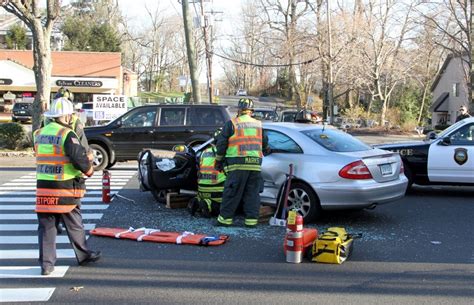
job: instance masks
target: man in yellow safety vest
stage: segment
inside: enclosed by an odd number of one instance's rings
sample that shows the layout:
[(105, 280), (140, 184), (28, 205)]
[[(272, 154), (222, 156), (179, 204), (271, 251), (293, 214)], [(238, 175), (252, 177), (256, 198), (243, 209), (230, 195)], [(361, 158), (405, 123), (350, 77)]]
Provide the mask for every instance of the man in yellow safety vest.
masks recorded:
[(216, 224), (220, 226), (228, 226), (232, 225), (235, 212), (242, 201), (243, 205), (243, 211), (245, 215), (245, 226), (250, 227), (256, 227), (258, 221), (258, 217), (260, 205), (260, 198), (259, 194), (263, 189), (263, 181), (261, 175), (261, 167), (263, 152), (267, 150), (268, 139), (263, 136), (261, 122), (251, 117), (253, 110), (253, 100), (244, 98), (239, 100), (238, 105), (238, 115), (224, 125), (222, 132), (216, 137), (216, 169), (225, 172), (227, 176), (225, 184), (220, 212)]

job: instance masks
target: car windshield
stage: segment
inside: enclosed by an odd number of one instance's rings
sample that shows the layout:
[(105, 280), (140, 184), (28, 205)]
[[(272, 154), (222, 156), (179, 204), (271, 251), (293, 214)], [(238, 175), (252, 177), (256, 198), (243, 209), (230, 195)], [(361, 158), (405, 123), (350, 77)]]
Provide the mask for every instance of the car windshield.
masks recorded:
[(87, 104), (86, 102), (84, 105), (83, 103), (82, 109), (90, 110), (93, 109), (93, 103)]
[(29, 108), (29, 107), (33, 105), (29, 103), (15, 103), (14, 107), (12, 107), (16, 110), (25, 110)]
[(298, 112), (284, 112), (280, 115), (282, 115), (282, 121), (285, 122), (294, 122), (295, 117), (297, 113)]
[(320, 145), (329, 150), (337, 152), (350, 152), (370, 150), (371, 147), (348, 134), (336, 130), (330, 129), (313, 129), (311, 130), (304, 130), (300, 132), (305, 135)]
[(460, 126), (464, 124), (462, 123), (464, 122), (460, 121), (450, 126), (446, 129), (441, 132), (437, 137), (439, 138), (443, 138), (448, 135), (452, 131), (456, 129)]
[(253, 114), (253, 117), (260, 120), (269, 120), (274, 121), (278, 119), (277, 113), (273, 111), (269, 110), (255, 110)]

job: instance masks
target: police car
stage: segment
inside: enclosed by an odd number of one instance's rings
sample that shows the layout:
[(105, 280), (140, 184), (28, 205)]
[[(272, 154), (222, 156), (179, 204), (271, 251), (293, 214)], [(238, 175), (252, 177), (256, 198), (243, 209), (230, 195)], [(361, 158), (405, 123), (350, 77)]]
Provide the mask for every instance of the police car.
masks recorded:
[(456, 123), (437, 135), (433, 133), (428, 136), (424, 141), (412, 142), (405, 142), (377, 145), (377, 148), (388, 150), (399, 153), (403, 161), (405, 174), (409, 181), (409, 187), (413, 184), (425, 185), (432, 184), (455, 185), (469, 185), (474, 186), (474, 117), (470, 117)]

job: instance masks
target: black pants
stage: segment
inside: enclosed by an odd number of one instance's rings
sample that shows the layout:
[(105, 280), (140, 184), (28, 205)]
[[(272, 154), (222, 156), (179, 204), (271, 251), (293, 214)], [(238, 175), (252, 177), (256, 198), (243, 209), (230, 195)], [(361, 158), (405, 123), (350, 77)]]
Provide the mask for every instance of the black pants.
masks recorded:
[(56, 225), (57, 219), (61, 219), (64, 224), (71, 244), (74, 250), (78, 263), (89, 257), (90, 253), (87, 246), (80, 208), (76, 207), (71, 212), (62, 214), (56, 213), (37, 213), (38, 221), (39, 257), (39, 262), (42, 268), (48, 268), (54, 266), (57, 260), (56, 251), (56, 242), (57, 230)]
[(223, 197), (220, 209), (220, 216), (226, 219), (232, 219), (240, 203), (243, 202), (243, 209), (246, 219), (258, 219), (260, 204), (260, 196), (259, 194), (263, 186), (263, 182), (260, 171), (250, 171), (236, 170), (228, 172), (224, 187)]

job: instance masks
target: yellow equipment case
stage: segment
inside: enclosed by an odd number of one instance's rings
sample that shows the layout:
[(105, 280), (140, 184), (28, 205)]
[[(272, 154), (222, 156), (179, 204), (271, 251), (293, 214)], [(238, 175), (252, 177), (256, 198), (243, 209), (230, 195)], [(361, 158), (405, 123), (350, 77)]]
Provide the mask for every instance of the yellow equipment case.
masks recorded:
[(324, 263), (341, 264), (350, 257), (352, 251), (353, 245), (354, 236), (346, 232), (345, 228), (339, 227), (330, 227), (321, 235), (314, 242), (312, 250), (312, 261), (320, 263)]

